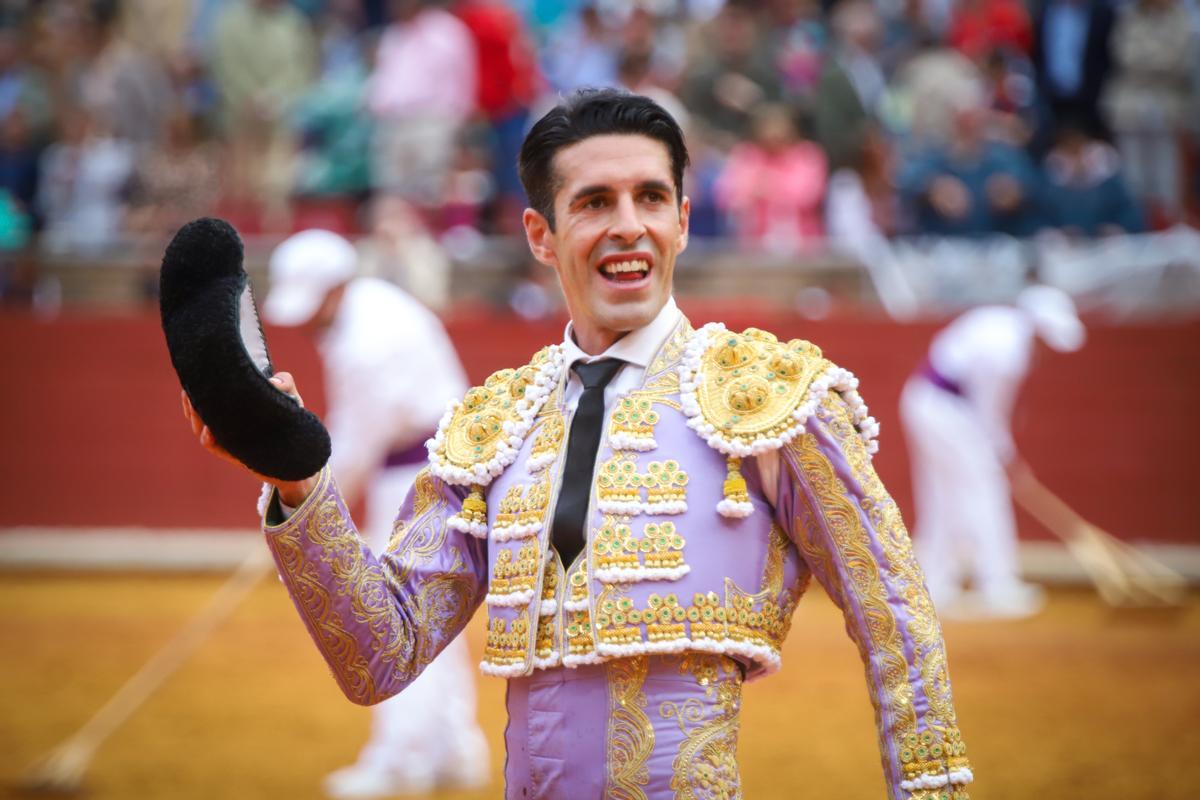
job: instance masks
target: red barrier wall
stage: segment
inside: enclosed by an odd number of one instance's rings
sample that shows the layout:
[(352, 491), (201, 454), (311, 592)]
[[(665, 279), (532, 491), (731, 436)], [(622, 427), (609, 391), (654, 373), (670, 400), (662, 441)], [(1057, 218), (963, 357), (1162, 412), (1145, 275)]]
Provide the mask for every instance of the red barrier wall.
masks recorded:
[[(254, 527), (255, 484), (230, 466), (211, 458), (197, 446), (180, 414), (178, 386), (168, 360), (156, 314), (150, 311), (130, 316), (69, 315), (49, 322), (14, 313), (0, 314), (0, 525), (219, 527)], [(1195, 456), (1200, 445), (1200, 321), (1183, 324), (1125, 326), (1091, 325), (1088, 347), (1076, 355), (1052, 356), (1035, 368), (1020, 402), (1014, 427), (1019, 444), (1040, 478), (1089, 519), (1123, 538), (1200, 543), (1200, 527), (1192, 499)], [(907, 459), (896, 407), (901, 386), (938, 325), (846, 318), (809, 322), (781, 312), (732, 302), (721, 309), (683, 302), (694, 324), (720, 317), (731, 327), (759, 326), (786, 338), (807, 337), (862, 379), (862, 393), (883, 427), (877, 468), (911, 520)], [(485, 310), (455, 313), (447, 324), (474, 381), (496, 369), (521, 363), (536, 347), (561, 339), (562, 321), (530, 324)], [(274, 362), (294, 372), (310, 406), (321, 409), (321, 373), (312, 346), (298, 331), (268, 329)], [(1023, 536), (1046, 536), (1034, 523), (1024, 519)]]

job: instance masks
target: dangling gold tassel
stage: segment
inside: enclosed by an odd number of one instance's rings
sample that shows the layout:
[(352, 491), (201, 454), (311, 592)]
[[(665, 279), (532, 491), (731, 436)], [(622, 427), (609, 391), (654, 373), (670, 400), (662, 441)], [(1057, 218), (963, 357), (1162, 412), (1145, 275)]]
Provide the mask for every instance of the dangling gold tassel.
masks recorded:
[(738, 518), (749, 516), (753, 511), (753, 507), (750, 501), (746, 482), (740, 470), (741, 458), (730, 456), (727, 460), (727, 475), (723, 485), (723, 500), (718, 504), (717, 509), (720, 514), (727, 517)]
[(472, 484), (468, 495), (463, 501), (461, 510), (449, 520), (450, 527), (483, 538), (487, 537), (487, 505), (483, 493), (483, 487), (478, 484)]
[(478, 484), (472, 484), (470, 494), (463, 500), (462, 515), (468, 522), (486, 524), (487, 520), (487, 504), (482, 492), (482, 486)]

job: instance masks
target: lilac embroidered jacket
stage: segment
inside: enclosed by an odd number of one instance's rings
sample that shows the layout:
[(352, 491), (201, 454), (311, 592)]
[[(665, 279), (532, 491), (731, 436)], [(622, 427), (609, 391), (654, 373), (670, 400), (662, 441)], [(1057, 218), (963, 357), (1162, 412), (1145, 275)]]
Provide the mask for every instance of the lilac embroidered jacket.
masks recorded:
[(887, 785), (893, 800), (966, 798), (962, 788), (972, 777), (955, 719), (941, 633), (900, 514), (870, 465), (878, 428), (859, 398), (853, 376), (826, 361), (808, 342), (782, 342), (755, 328), (736, 334), (714, 324), (694, 331), (685, 319), (652, 361), (641, 388), (619, 398), (608, 411), (591, 500), (587, 546), (573, 565), (562, 565), (548, 539), (570, 422), (561, 405), (566, 371), (556, 348), (543, 349), (525, 368), (498, 372), (449, 410), (430, 448), (430, 460), (399, 513), (388, 553), (378, 562), (361, 543), (328, 470), (306, 502), (282, 525), (264, 521), (268, 541), (297, 608), (346, 695), (357, 703), (375, 703), (403, 689), (462, 628), (482, 602), (488, 609), (488, 631), (482, 671), (509, 678), (652, 653), (718, 652), (740, 660), (751, 678), (775, 671), (794, 607), (814, 576), (844, 613), (847, 629), (865, 661)]

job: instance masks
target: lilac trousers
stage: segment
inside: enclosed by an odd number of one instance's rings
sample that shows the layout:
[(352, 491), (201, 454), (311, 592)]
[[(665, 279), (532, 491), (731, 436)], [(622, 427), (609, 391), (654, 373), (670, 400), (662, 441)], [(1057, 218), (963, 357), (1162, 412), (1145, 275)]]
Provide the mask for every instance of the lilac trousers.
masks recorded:
[(729, 657), (690, 652), (684, 655), (631, 657), (576, 669), (556, 668), (509, 681), (507, 695), (508, 724), (506, 730), (506, 799), (511, 800), (581, 800), (587, 798), (672, 798), (678, 796), (736, 798), (741, 796), (736, 757), (743, 675), (741, 667)]

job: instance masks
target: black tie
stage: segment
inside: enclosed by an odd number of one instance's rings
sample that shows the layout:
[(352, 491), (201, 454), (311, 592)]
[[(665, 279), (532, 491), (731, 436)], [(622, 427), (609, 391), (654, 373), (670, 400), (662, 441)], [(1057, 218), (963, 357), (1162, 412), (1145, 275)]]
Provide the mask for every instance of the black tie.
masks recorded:
[(605, 359), (589, 363), (575, 363), (572, 368), (580, 378), (584, 388), (572, 421), (568, 441), (566, 462), (553, 521), (551, 540), (565, 567), (569, 567), (584, 546), (587, 509), (591, 492), (596, 456), (600, 441), (605, 414), (604, 389), (625, 362), (617, 359)]

